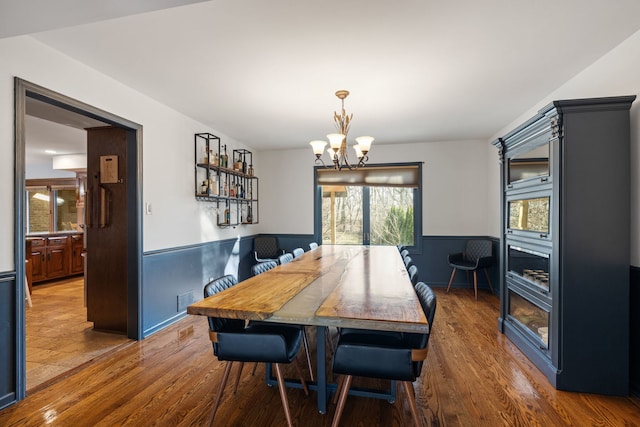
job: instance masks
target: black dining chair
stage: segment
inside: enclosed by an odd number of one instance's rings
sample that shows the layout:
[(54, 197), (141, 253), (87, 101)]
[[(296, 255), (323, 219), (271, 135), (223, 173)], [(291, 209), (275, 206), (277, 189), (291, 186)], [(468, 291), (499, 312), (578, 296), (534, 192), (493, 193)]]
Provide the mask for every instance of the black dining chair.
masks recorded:
[[(314, 381), (314, 377), (309, 346), (308, 337), (303, 325), (298, 326), (302, 329), (303, 333), (303, 341), (305, 353), (306, 358), (309, 370), (310, 376), (311, 381)], [(273, 261), (269, 261), (256, 264), (251, 268), (252, 274), (254, 276), (258, 275), (277, 267), (277, 263)], [(240, 368), (234, 389), (237, 388), (237, 383), (239, 380), (243, 365), (240, 365)], [(252, 370), (252, 375), (255, 374), (257, 363)], [(256, 323), (258, 322), (251, 321), (250, 324)]]
[(274, 268), (278, 265), (276, 261), (263, 261), (265, 262), (260, 262), (256, 264), (251, 267), (251, 272), (253, 276), (263, 273)]
[(493, 288), (490, 279), (487, 268), (494, 263), (492, 244), (491, 240), (479, 239), (467, 240), (465, 251), (448, 255), (448, 263), (452, 268), (452, 272), (447, 289), (447, 293), (450, 290), (457, 270), (459, 269), (467, 271), (467, 281), (469, 272), (473, 272), (473, 283), (476, 300), (477, 298), (477, 271), (481, 268), (484, 272), (492, 294), (494, 294)]
[(409, 256), (407, 256), (403, 258), (403, 261), (406, 268), (408, 270), (411, 265), (413, 265), (413, 261), (411, 257)]
[(414, 286), (417, 284), (419, 279), (418, 270), (417, 266), (413, 265), (411, 265), (407, 270), (409, 277), (411, 281)]
[[(420, 375), (424, 361), (427, 356), (429, 333), (376, 334), (375, 331), (363, 331), (362, 334), (353, 333), (341, 335), (334, 354), (333, 372), (341, 375), (334, 399), (338, 404), (331, 427), (338, 427), (353, 377), (355, 376), (393, 380), (402, 382), (404, 390), (408, 400), (415, 426), (422, 426), (415, 398), (415, 393), (412, 382), (416, 380)], [(415, 290), (428, 322), (430, 332), (432, 329), (436, 306), (436, 297), (431, 288), (422, 281), (415, 285)]]
[[(246, 325), (244, 320), (213, 317), (208, 317), (209, 329), (209, 335), (212, 342), (214, 355), (221, 361), (227, 362), (208, 424), (212, 425), (232, 366), (234, 362), (249, 362), (272, 363), (275, 369), (280, 394), (288, 426), (293, 426), (282, 372), (280, 364), (293, 363), (297, 370), (305, 393), (308, 395), (308, 389), (297, 362), (296, 358), (302, 342), (302, 332), (299, 327), (279, 324), (268, 324), (264, 322)], [(205, 286), (204, 291), (205, 298), (209, 297), (230, 288), (236, 284), (236, 278), (230, 274), (211, 281)]]
[(256, 262), (273, 261), (277, 261), (277, 257), (285, 253), (285, 251), (279, 248), (278, 241), (275, 236), (256, 236), (253, 241), (254, 251), (254, 255)]
[(281, 265), (283, 265), (293, 261), (294, 258), (292, 254), (290, 253), (285, 253), (285, 254), (278, 256), (278, 263)]
[(300, 256), (304, 254), (304, 249), (299, 247), (294, 249), (293, 248), (292, 254), (294, 258), (298, 258)]

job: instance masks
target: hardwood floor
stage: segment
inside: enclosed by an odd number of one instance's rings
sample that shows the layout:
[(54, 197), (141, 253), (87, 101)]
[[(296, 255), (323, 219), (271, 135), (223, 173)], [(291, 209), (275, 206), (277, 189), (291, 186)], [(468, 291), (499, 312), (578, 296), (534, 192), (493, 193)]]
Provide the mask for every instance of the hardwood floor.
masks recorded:
[[(498, 299), (482, 291), (477, 302), (471, 290), (455, 289), (448, 294), (441, 288), (436, 288), (438, 303), (429, 353), (420, 379), (414, 383), (419, 408), (425, 426), (640, 426), (640, 400), (632, 397), (616, 397), (556, 391), (535, 367), (497, 329)], [(19, 403), (0, 412), (0, 426), (38, 426), (46, 424), (64, 426), (198, 426), (206, 424), (224, 366), (213, 356), (205, 317), (190, 316), (142, 341), (120, 348), (117, 352), (95, 360), (70, 376), (29, 396)], [(277, 389), (264, 384), (264, 366), (260, 365), (254, 377), (248, 368), (243, 372), (237, 393), (233, 395), (229, 384), (215, 419), (215, 426), (282, 426), (286, 424)], [(341, 426), (412, 426), (412, 417), (406, 400), (399, 390), (398, 398), (393, 405), (385, 401), (349, 396), (342, 418)], [(307, 398), (300, 389), (287, 389), (294, 424), (298, 426), (329, 426), (336, 406), (330, 403), (327, 415), (317, 413), (314, 391)], [(296, 377), (292, 369), (285, 372), (289, 378)]]
[(26, 307), (26, 348), (27, 394), (31, 394), (38, 389), (78, 368), (95, 358), (112, 350), (118, 346), (130, 342), (126, 336), (94, 331), (92, 322), (87, 322), (86, 308), (84, 304), (84, 282), (82, 276), (70, 278), (34, 286), (32, 296), (33, 307)]

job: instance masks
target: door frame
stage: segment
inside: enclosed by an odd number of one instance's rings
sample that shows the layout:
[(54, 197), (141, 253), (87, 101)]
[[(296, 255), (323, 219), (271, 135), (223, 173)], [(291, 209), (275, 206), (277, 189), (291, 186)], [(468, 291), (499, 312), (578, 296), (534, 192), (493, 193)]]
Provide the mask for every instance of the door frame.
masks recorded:
[(25, 275), (25, 234), (24, 221), (25, 203), (24, 199), (25, 189), (25, 130), (26, 98), (33, 98), (47, 103), (127, 130), (127, 161), (126, 174), (128, 207), (127, 218), (129, 230), (127, 245), (127, 274), (128, 278), (127, 303), (127, 337), (137, 340), (142, 338), (142, 301), (141, 297), (142, 277), (142, 125), (136, 123), (20, 78), (14, 77), (14, 129), (15, 151), (14, 204), (15, 209), (14, 220), (14, 248), (16, 279), (16, 326), (15, 330), (16, 354), (16, 398), (21, 401), (26, 395), (26, 358)]

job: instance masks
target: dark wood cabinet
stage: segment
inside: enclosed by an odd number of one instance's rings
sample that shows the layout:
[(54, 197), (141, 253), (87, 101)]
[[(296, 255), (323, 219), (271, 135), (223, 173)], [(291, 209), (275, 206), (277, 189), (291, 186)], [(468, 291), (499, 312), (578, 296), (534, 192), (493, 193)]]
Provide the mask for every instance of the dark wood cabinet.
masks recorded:
[(83, 235), (71, 235), (71, 251), (70, 266), (71, 274), (84, 273), (84, 258), (82, 255), (84, 248)]
[(47, 279), (59, 278), (70, 274), (70, 239), (66, 236), (61, 236), (57, 237), (51, 237), (47, 238), (46, 249), (46, 275)]
[(543, 109), (533, 118), (493, 143), (499, 149), (502, 167), (501, 248), (500, 261), (501, 299), (499, 327), (547, 377), (557, 389), (617, 395), (629, 394), (630, 163), (630, 127), (629, 110), (636, 96), (604, 98), (555, 101)]
[(46, 256), (45, 251), (46, 253), (45, 238), (30, 238), (28, 239), (30, 250), (28, 248), (27, 254), (31, 267), (31, 276), (32, 282), (36, 282), (46, 280), (45, 260)]
[[(54, 235), (27, 237), (26, 251), (30, 266), (31, 274), (31, 279), (30, 284), (52, 279), (60, 278), (76, 274), (80, 274), (84, 272), (81, 255), (83, 243), (83, 234), (66, 234), (62, 235)], [(80, 263), (78, 268), (76, 255)]]

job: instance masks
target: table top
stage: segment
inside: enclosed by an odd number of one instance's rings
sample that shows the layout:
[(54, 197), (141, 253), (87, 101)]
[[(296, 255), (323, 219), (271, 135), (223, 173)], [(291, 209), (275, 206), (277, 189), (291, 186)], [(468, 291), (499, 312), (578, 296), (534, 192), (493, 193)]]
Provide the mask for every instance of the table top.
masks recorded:
[(307, 252), (291, 262), (250, 278), (222, 292), (190, 305), (187, 309), (188, 314), (309, 325), (347, 327), (408, 332), (428, 332), (428, 323), (396, 246), (322, 245), (316, 249)]

